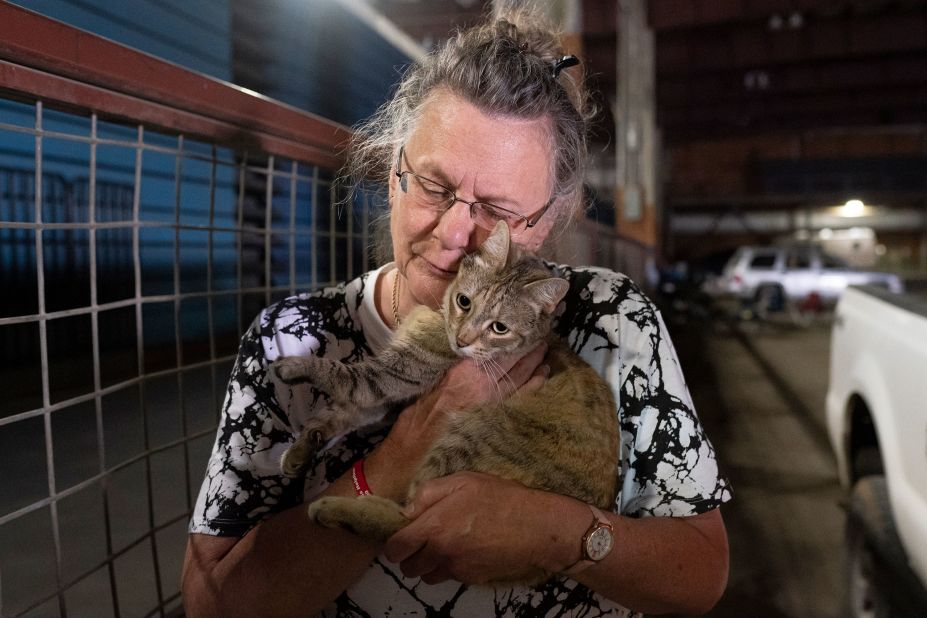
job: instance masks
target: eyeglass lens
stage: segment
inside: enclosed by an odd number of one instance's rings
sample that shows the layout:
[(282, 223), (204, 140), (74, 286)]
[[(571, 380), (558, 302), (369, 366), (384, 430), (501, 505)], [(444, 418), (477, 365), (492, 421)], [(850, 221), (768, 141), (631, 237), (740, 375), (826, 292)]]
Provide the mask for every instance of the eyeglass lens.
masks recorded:
[[(441, 212), (451, 207), (459, 198), (449, 189), (429, 179), (419, 176), (412, 172), (406, 171), (401, 174), (401, 188), (406, 192), (422, 206)], [(527, 226), (527, 219), (515, 213), (506, 213), (489, 203), (478, 202), (464, 202), (470, 205), (470, 213), (476, 224), (482, 228), (491, 231), (499, 220), (505, 220), (512, 232), (520, 231)]]

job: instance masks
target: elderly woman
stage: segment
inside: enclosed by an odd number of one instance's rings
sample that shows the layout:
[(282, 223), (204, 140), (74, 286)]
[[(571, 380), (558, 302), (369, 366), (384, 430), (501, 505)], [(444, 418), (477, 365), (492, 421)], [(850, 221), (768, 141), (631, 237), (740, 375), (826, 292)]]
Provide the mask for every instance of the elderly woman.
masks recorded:
[[(553, 34), (525, 16), (510, 16), (461, 33), (406, 74), (394, 98), (358, 131), (350, 171), (354, 177), (388, 181), (393, 261), (342, 285), (280, 301), (262, 312), (242, 339), (213, 452), (190, 527), (183, 586), (185, 606), (190, 616), (349, 615), (632, 615), (636, 612), (705, 612), (714, 605), (726, 585), (728, 563), (727, 538), (719, 507), (731, 495), (694, 411), (663, 323), (655, 308), (625, 276), (604, 270), (550, 266), (571, 284), (555, 328), (611, 384), (618, 403), (615, 420), (621, 431), (619, 493), (611, 512), (594, 518), (583, 502), (477, 473), (457, 473), (422, 485), (412, 506), (412, 523), (380, 547), (344, 532), (320, 527), (308, 520), (304, 503), (325, 495), (355, 496), (358, 459), (363, 461), (364, 480), (375, 494), (401, 500), (445, 413), (542, 384), (547, 372), (541, 347), (506, 363), (507, 376), (488, 376), (469, 361), (459, 362), (433, 391), (374, 426), (346, 435), (316, 456), (302, 480), (283, 477), (279, 458), (318, 404), (311, 389), (276, 386), (268, 377), (267, 366), (279, 356), (318, 354), (350, 362), (382, 351), (400, 320), (417, 305), (437, 306), (462, 257), (479, 246), (497, 220), (506, 220), (516, 242), (536, 252), (581, 209), (587, 113), (583, 92)], [(491, 588), (477, 584), (518, 574), (532, 565), (561, 574), (536, 587)], [(425, 190), (445, 194), (444, 209), (436, 210)]]

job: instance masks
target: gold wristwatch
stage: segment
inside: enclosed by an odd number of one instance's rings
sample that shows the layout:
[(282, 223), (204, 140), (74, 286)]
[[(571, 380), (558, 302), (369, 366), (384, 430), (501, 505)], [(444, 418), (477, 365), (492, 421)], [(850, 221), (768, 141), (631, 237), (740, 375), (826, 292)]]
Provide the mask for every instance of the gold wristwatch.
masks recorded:
[(582, 537), (581, 548), (582, 558), (562, 573), (568, 575), (573, 575), (604, 559), (612, 549), (614, 544), (613, 526), (603, 511), (591, 505), (587, 505), (592, 511), (594, 520)]

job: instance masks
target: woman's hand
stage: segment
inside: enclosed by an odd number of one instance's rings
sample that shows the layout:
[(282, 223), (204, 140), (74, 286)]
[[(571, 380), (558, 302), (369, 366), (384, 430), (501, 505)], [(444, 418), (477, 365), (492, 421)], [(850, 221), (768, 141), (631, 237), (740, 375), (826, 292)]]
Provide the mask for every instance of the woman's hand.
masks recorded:
[[(432, 584), (451, 579), (470, 584), (516, 580), (539, 569), (552, 573), (561, 572), (580, 560), (582, 536), (593, 521), (588, 505), (569, 497), (528, 488), (517, 483), (474, 472), (461, 472), (422, 483), (407, 514), (413, 521), (388, 540), (383, 553), (388, 560), (398, 563), (403, 574)], [(629, 608), (648, 613), (705, 614), (722, 596), (727, 581), (729, 552), (726, 533), (719, 509), (687, 517), (624, 517), (607, 512), (614, 529), (615, 547), (603, 560), (571, 578), (602, 595)]]
[[(470, 584), (481, 584), (491, 581), (518, 579), (527, 576), (549, 562), (543, 554), (551, 545), (560, 545), (565, 536), (576, 537), (574, 561), (579, 555), (579, 539), (583, 532), (582, 523), (574, 530), (563, 530), (563, 511), (575, 506), (583, 522), (588, 510), (577, 500), (574, 505), (554, 503), (562, 497), (527, 488), (517, 483), (481, 473), (463, 472), (423, 483), (419, 488), (414, 501), (405, 511), (414, 520), (386, 543), (385, 558), (398, 564), (406, 577), (421, 577), (424, 582), (432, 584), (451, 579)], [(567, 556), (564, 566), (572, 561)]]
[(415, 470), (441, 430), (448, 412), (455, 410), (465, 410), (486, 402), (502, 400), (517, 391), (535, 390), (544, 384), (550, 368), (542, 362), (548, 347), (543, 342), (521, 357), (511, 357), (497, 360), (491, 373), (471, 359), (465, 359), (453, 367), (433, 390), (402, 411), (386, 439), (368, 458), (366, 466), (368, 481), (374, 493), (400, 501), (404, 499)]

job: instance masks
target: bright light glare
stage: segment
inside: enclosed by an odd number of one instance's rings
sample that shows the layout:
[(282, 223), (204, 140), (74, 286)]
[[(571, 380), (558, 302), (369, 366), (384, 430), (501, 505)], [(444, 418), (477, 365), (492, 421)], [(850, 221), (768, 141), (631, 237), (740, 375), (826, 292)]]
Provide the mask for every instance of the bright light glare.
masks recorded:
[(840, 215), (846, 217), (857, 217), (862, 216), (865, 212), (865, 205), (860, 199), (850, 199), (840, 208)]

